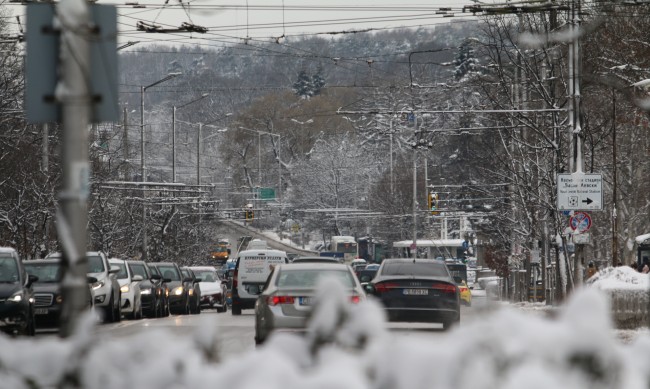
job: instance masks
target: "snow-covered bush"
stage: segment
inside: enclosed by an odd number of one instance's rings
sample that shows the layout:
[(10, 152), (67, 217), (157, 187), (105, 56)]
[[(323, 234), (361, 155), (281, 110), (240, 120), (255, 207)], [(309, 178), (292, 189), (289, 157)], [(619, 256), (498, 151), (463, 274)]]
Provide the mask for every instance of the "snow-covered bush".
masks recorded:
[(167, 331), (148, 331), (132, 337), (104, 339), (92, 336), (91, 325), (87, 321), (77, 337), (67, 340), (53, 338), (29, 339), (0, 336), (0, 388), (22, 389), (47, 387), (108, 389), (121, 388), (171, 388), (302, 389), (315, 388), (358, 389), (513, 388), (580, 388), (647, 389), (650, 384), (650, 372), (645, 365), (650, 356), (650, 336), (640, 336), (631, 346), (618, 342), (612, 330), (608, 301), (601, 291), (589, 287), (577, 291), (555, 320), (527, 315), (516, 310), (505, 308), (491, 313), (482, 320), (466, 324), (432, 339), (413, 334), (402, 336), (385, 330), (383, 309), (374, 301), (367, 301), (355, 306), (345, 303), (346, 295), (331, 292), (337, 289), (327, 284), (319, 297), (322, 301), (316, 308), (306, 337), (278, 333), (257, 350), (220, 361), (218, 353), (219, 326), (214, 315), (204, 315), (194, 336), (183, 336)]

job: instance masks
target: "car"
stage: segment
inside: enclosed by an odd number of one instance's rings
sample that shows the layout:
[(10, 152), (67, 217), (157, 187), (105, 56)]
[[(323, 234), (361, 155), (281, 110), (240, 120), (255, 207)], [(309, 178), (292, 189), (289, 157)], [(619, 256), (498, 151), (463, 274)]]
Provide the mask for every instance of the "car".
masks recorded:
[(38, 280), (37, 276), (28, 274), (19, 255), (15, 249), (8, 247), (2, 247), (0, 250), (0, 331), (11, 334), (19, 334), (33, 336), (35, 333), (35, 312), (34, 295), (32, 284)]
[[(62, 268), (62, 264), (60, 259), (40, 259), (27, 261), (23, 264), (28, 274), (38, 277), (37, 281), (33, 283), (35, 323), (37, 329), (42, 328), (59, 328), (63, 298), (61, 286)], [(92, 284), (98, 280), (89, 276), (89, 281), (87, 289), (87, 301), (89, 309), (93, 309), (94, 305), (94, 298), (92, 288)]]
[(367, 265), (367, 261), (365, 259), (361, 258), (355, 258), (350, 264), (354, 271), (356, 271), (363, 268)]
[(201, 293), (200, 308), (203, 309), (216, 309), (219, 313), (227, 311), (228, 307), (227, 300), (228, 286), (228, 280), (222, 279), (217, 271), (214, 267), (206, 266), (193, 266), (189, 268), (194, 272), (194, 274), (202, 280), (198, 284)]
[(343, 263), (339, 259), (334, 257), (316, 256), (298, 256), (300, 257), (295, 257), (291, 263), (322, 263), (339, 264)]
[(127, 260), (128, 267), (130, 268), (132, 274), (141, 276), (143, 278), (139, 285), (143, 317), (153, 318), (162, 317), (164, 313), (165, 302), (164, 289), (161, 276), (157, 274), (153, 274), (150, 269), (144, 261), (131, 260)]
[(167, 282), (171, 282), (171, 279), (167, 279), (163, 278), (162, 274), (157, 267), (150, 263), (146, 263), (146, 265), (152, 275), (153, 276), (160, 277), (160, 286), (162, 290), (162, 309), (161, 313), (159, 317), (167, 317), (170, 315), (169, 302), (170, 288)]
[(371, 266), (369, 265), (364, 268), (356, 271), (355, 272), (355, 273), (361, 284), (363, 286), (367, 285), (375, 276), (379, 267), (367, 269)]
[(449, 272), (444, 261), (433, 259), (421, 259), (396, 258), (383, 260), (375, 278), (366, 287), (366, 291), (377, 298), (384, 305), (389, 321), (442, 322), (443, 329), (447, 329), (460, 322), (460, 304), (459, 289)]
[(257, 297), (261, 292), (264, 285), (270, 273), (274, 266), (288, 262), (286, 251), (268, 249), (260, 250), (246, 250), (238, 253), (236, 264), (231, 281), (232, 315), (240, 315), (243, 309), (251, 309), (255, 307)]
[(263, 343), (273, 331), (304, 331), (307, 321), (312, 309), (313, 300), (318, 281), (324, 277), (332, 277), (340, 281), (346, 289), (352, 303), (356, 303), (365, 299), (365, 293), (358, 280), (349, 266), (342, 264), (304, 263), (279, 264), (275, 266), (255, 304), (255, 341), (257, 345)]
[(168, 287), (169, 292), (168, 301), (169, 312), (172, 314), (186, 315), (190, 313), (190, 304), (189, 291), (185, 284), (192, 281), (190, 278), (183, 278), (180, 268), (176, 263), (170, 262), (157, 262), (153, 264), (161, 274)]
[(471, 306), (472, 300), (471, 290), (470, 289), (465, 281), (458, 277), (455, 277), (455, 280), (458, 286), (460, 299), (462, 304), (466, 306)]
[(142, 307), (140, 283), (144, 278), (140, 275), (134, 275), (126, 261), (116, 258), (110, 258), (109, 262), (112, 266), (116, 266), (120, 269), (117, 275), (118, 283), (120, 284), (121, 298), (121, 311), (124, 316), (129, 319), (138, 320), (143, 317), (143, 311)]
[[(92, 285), (94, 296), (94, 305), (103, 311), (103, 321), (111, 323), (121, 321), (121, 302), (120, 287), (116, 275), (119, 271), (119, 267), (111, 267), (105, 254), (99, 250), (92, 252), (86, 252), (88, 267), (87, 277), (93, 277), (97, 280)], [(58, 252), (48, 254), (47, 259), (62, 258), (62, 254)]]
[[(181, 272), (183, 276), (185, 288), (187, 289), (189, 297), (190, 311), (191, 314), (200, 314), (200, 309), (201, 291), (199, 285), (201, 281), (200, 277), (196, 276), (194, 272), (188, 267), (181, 267)], [(191, 281), (186, 281), (189, 279)]]

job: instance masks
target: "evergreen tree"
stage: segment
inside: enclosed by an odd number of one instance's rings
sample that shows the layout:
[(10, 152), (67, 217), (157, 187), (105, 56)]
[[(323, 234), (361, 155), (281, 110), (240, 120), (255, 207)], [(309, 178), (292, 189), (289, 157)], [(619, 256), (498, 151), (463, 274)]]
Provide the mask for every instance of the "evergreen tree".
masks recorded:
[(321, 91), (325, 84), (325, 79), (323, 78), (322, 71), (323, 71), (322, 67), (319, 67), (316, 74), (312, 76), (312, 87), (313, 95), (319, 95)]
[(471, 45), (473, 43), (466, 40), (461, 45), (457, 56), (452, 63), (455, 67), (454, 72), (454, 77), (457, 82), (461, 80), (471, 73), (482, 73), (482, 70), (478, 60), (474, 56), (474, 51)]
[(295, 93), (299, 96), (303, 98), (310, 98), (313, 94), (313, 90), (312, 79), (307, 74), (305, 70), (301, 70), (298, 76), (298, 80), (293, 84), (293, 89)]

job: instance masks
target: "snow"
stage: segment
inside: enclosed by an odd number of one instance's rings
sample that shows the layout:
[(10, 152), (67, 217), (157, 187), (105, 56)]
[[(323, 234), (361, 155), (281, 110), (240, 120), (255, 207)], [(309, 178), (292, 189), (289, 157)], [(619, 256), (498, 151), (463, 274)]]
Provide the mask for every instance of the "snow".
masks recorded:
[(647, 240), (650, 240), (650, 233), (642, 235), (636, 237), (635, 240), (636, 243), (639, 244), (640, 244)]
[[(237, 389), (378, 388), (405, 389), (466, 388), (541, 388), (564, 387), (575, 389), (588, 388), (648, 388), (650, 376), (645, 365), (650, 355), (650, 337), (647, 331), (638, 331), (628, 345), (618, 339), (619, 334), (613, 330), (607, 297), (597, 288), (583, 288), (575, 292), (555, 320), (525, 313), (507, 306), (432, 339), (418, 334), (403, 335), (387, 332), (383, 309), (372, 299), (353, 305), (347, 303), (345, 293), (336, 293), (331, 280), (324, 280), (306, 336), (282, 333), (272, 335), (264, 346), (230, 359), (220, 360), (218, 315), (205, 315), (191, 336), (151, 328), (139, 334), (121, 338), (99, 339), (92, 335), (92, 318), (84, 318), (77, 336), (66, 340), (50, 337), (37, 339), (0, 337), (0, 388), (71, 387), (110, 389), (124, 387), (147, 388), (197, 388), (232, 387)], [(66, 373), (68, 384), (61, 383)]]
[(650, 287), (650, 279), (648, 274), (640, 273), (628, 266), (621, 266), (617, 267), (609, 267), (601, 270), (593, 276), (586, 283), (591, 286), (605, 291), (620, 290), (625, 290), (648, 291)]

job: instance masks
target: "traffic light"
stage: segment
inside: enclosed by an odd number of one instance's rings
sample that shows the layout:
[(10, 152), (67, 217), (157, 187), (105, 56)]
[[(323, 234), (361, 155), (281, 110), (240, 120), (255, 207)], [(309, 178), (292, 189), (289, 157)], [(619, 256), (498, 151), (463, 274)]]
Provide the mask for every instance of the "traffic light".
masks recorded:
[(433, 215), (438, 215), (439, 213), (438, 206), (438, 202), (439, 198), (437, 193), (432, 193), (430, 192), (428, 196), (428, 208), (430, 211), (432, 216)]
[(246, 220), (253, 220), (254, 218), (254, 211), (252, 210), (245, 210), (245, 216)]

